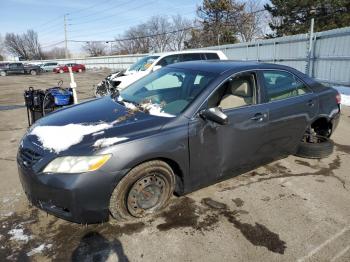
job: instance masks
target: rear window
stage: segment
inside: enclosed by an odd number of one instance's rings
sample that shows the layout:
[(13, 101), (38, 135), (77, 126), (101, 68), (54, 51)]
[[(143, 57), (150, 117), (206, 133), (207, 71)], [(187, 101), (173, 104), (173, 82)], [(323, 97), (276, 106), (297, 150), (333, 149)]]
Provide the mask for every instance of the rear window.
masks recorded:
[(209, 60), (214, 60), (219, 59), (219, 57), (217, 53), (205, 53), (206, 59)]

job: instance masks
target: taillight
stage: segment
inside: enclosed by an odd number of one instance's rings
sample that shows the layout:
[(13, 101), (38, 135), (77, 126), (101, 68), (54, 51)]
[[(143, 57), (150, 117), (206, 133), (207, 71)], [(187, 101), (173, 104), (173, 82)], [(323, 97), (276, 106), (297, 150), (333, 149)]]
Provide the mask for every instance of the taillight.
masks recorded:
[(337, 104), (341, 104), (341, 95), (338, 93), (337, 92), (336, 98)]

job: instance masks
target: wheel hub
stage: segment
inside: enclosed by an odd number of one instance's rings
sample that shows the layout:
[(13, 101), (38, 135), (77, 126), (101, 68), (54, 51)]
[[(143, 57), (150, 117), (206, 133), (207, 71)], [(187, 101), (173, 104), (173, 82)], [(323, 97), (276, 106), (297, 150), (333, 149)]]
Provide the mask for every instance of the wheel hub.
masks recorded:
[(161, 176), (157, 174), (151, 174), (151, 175), (144, 177), (136, 182), (131, 188), (128, 195), (127, 200), (127, 208), (131, 214), (137, 217), (141, 216), (145, 213), (151, 212), (153, 210), (159, 205), (164, 197), (164, 192), (165, 182)]

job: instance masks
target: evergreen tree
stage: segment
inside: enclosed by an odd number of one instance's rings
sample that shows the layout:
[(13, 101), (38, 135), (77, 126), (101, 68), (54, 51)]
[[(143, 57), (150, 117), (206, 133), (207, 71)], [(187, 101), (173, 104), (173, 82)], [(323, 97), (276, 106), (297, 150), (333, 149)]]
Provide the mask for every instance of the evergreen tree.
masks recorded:
[(234, 0), (203, 0), (202, 5), (197, 8), (197, 12), (198, 18), (197, 23), (202, 27), (198, 30), (194, 30), (191, 32), (192, 36), (191, 40), (186, 43), (186, 47), (201, 47), (233, 43), (237, 42), (237, 23), (244, 9), (244, 4), (238, 3)]
[(350, 0), (271, 0), (271, 4), (267, 4), (263, 7), (272, 15), (272, 21), (269, 25), (274, 32), (270, 37), (276, 37), (304, 33), (308, 33), (310, 26), (311, 18), (314, 18), (315, 22), (315, 32), (350, 26)]

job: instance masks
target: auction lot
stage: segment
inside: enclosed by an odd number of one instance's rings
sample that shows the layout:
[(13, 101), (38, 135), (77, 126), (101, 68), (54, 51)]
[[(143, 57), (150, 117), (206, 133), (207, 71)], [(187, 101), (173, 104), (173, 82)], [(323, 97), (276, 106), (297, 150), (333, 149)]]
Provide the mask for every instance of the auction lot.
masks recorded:
[[(114, 222), (87, 226), (70, 223), (54, 217), (30, 205), (25, 197), (17, 174), (16, 153), (21, 138), (27, 127), (26, 110), (23, 106), (23, 91), (30, 86), (43, 89), (51, 87), (62, 79), (66, 88), (69, 84), (69, 74), (46, 74), (35, 76), (9, 76), (0, 78), (0, 144), (1, 148), (0, 163), (0, 261), (45, 261), (49, 260), (66, 261), (214, 261), (350, 261), (350, 180), (349, 176), (350, 164), (350, 107), (343, 107), (340, 124), (333, 137), (336, 144), (334, 153), (328, 158), (320, 160), (309, 160), (292, 156), (267, 165), (245, 174), (192, 193), (184, 197), (174, 197), (166, 211), (154, 217), (123, 224)], [(92, 97), (92, 87), (108, 74), (108, 71), (89, 71), (75, 75), (79, 99), (87, 99)]]

